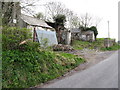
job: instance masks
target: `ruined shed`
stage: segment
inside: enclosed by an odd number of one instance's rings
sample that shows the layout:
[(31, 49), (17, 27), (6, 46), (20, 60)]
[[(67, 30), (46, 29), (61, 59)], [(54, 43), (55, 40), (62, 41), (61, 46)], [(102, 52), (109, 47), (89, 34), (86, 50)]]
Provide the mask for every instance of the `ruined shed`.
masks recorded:
[(46, 23), (45, 21), (32, 17), (27, 15), (21, 14), (21, 27), (25, 27), (29, 29), (31, 29), (32, 34), (33, 38), (33, 41), (39, 42), (40, 44), (44, 41), (41, 40), (47, 39), (48, 45), (50, 46), (56, 44), (58, 44), (56, 36), (56, 32), (55, 32), (54, 28), (53, 28)]
[(74, 40), (80, 40), (81, 30), (78, 28), (72, 28), (70, 29), (71, 35), (71, 39)]
[(86, 30), (88, 31), (82, 31), (81, 33), (81, 37), (80, 35), (81, 40), (86, 41), (91, 41), (89, 42), (95, 41), (94, 32), (90, 30)]
[(94, 41), (95, 40), (94, 33), (94, 32), (90, 30), (84, 31), (78, 28), (73, 28), (69, 31), (71, 31), (71, 39), (73, 40), (77, 40), (90, 41)]

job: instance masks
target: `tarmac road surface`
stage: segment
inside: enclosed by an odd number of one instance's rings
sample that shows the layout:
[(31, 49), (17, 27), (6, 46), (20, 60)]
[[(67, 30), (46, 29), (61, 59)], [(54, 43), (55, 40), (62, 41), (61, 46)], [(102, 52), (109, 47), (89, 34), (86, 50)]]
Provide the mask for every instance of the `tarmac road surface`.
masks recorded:
[(118, 51), (117, 51), (108, 58), (93, 66), (87, 69), (76, 73), (71, 76), (66, 77), (63, 79), (62, 79), (50, 84), (42, 86), (42, 88), (118, 88)]

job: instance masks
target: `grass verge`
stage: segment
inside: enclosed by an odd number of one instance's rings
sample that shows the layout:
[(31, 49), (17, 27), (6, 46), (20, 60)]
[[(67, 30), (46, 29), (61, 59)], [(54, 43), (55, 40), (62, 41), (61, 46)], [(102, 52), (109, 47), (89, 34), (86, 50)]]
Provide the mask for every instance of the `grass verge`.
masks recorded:
[(101, 48), (102, 51), (108, 51), (119, 50), (120, 49), (120, 45), (116, 44), (115, 45), (107, 48)]
[(120, 49), (120, 45), (117, 44), (117, 43), (114, 45), (108, 48), (105, 48), (104, 45), (104, 38), (97, 38), (97, 41), (93, 42), (81, 41), (77, 40), (73, 41), (73, 44), (72, 45), (75, 50), (81, 50), (85, 48), (92, 49), (97, 49), (103, 51), (109, 51), (116, 50)]

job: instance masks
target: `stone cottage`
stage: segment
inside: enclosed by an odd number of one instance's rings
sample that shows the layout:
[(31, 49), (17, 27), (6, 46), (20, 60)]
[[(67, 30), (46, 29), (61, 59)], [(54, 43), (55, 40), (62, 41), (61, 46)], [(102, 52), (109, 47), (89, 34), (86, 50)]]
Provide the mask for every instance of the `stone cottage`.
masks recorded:
[(72, 28), (71, 30), (70, 28), (71, 34), (71, 39), (73, 40), (77, 40), (90, 41), (91, 42), (95, 40), (94, 33), (94, 32), (90, 30), (84, 31), (80, 30), (82, 29), (76, 28)]
[(84, 41), (88, 41), (92, 42), (95, 41), (94, 32), (89, 30), (87, 31), (82, 31), (80, 37), (80, 39)]
[(71, 30), (70, 28), (71, 35), (71, 39), (74, 40), (80, 40), (81, 30), (78, 28), (72, 28)]

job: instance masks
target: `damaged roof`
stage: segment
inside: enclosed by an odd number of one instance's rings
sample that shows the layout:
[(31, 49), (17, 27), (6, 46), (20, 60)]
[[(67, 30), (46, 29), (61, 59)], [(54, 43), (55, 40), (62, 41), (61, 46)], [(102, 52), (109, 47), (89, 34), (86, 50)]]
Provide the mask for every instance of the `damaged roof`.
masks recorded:
[(70, 29), (71, 33), (80, 33), (82, 31), (78, 28), (72, 28)]
[(32, 17), (27, 15), (21, 14), (21, 19), (28, 24), (34, 26), (40, 26), (40, 27), (52, 29), (52, 27), (48, 25), (45, 21)]
[(86, 35), (90, 34), (94, 34), (94, 31), (89, 30), (87, 31), (82, 31), (82, 34)]

